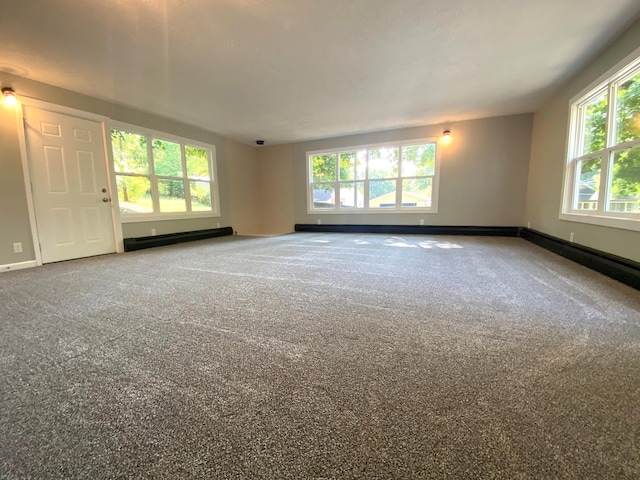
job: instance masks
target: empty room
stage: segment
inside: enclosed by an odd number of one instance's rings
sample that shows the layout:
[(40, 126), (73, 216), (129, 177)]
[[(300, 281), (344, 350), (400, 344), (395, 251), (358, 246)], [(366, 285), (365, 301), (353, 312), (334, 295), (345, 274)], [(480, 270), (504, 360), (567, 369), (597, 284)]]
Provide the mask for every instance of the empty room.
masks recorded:
[(635, 0), (448, 1), (420, 0), (8, 0), (0, 22), (0, 478), (407, 479), (640, 479), (640, 4)]

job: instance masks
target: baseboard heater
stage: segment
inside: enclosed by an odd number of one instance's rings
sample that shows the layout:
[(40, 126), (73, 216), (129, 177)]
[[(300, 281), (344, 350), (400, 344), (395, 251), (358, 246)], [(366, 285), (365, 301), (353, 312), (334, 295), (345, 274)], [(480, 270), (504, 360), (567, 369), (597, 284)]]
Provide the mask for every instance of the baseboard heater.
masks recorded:
[(375, 225), (353, 224), (295, 224), (295, 232), (319, 232), (336, 233), (371, 233), (394, 234), (400, 235), (407, 234), (441, 235), (497, 236), (518, 237), (521, 227), (501, 226), (460, 226), (406, 225)]
[(124, 238), (124, 250), (127, 252), (148, 248), (204, 239), (230, 235), (234, 235), (232, 227), (221, 228), (193, 231), (176, 233), (134, 238)]
[(631, 260), (577, 244), (527, 228), (522, 228), (520, 234), (521, 237), (546, 249), (610, 277), (634, 288), (640, 290), (640, 264)]

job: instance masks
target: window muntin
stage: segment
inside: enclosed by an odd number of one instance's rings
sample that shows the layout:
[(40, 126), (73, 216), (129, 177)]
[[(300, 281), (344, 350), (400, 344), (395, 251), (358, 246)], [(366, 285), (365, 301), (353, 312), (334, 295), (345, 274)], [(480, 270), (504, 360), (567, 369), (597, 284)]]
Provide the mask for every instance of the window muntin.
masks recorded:
[(194, 145), (191, 141), (138, 132), (125, 128), (113, 127), (111, 131), (111, 140), (114, 170), (121, 218), (125, 221), (128, 219), (197, 216), (219, 214), (216, 191), (215, 158), (215, 146)]
[(572, 115), (571, 119), (573, 138), (570, 142), (565, 187), (567, 201), (563, 207), (563, 214), (575, 213), (594, 218), (630, 220), (640, 221), (640, 58), (572, 103)]
[(426, 139), (402, 144), (388, 144), (318, 152), (308, 152), (309, 204), (309, 212), (336, 213), (387, 211), (435, 211), (435, 190), (437, 142), (433, 139)]

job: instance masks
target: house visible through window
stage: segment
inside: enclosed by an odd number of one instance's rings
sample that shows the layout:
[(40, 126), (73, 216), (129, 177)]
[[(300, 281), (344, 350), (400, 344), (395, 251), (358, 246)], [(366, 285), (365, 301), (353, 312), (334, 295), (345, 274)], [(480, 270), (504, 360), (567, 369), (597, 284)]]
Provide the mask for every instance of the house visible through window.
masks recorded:
[(388, 144), (337, 150), (307, 153), (309, 174), (308, 195), (310, 212), (331, 213), (398, 211), (436, 211), (438, 151), (436, 140), (418, 140), (401, 144)]
[(215, 215), (219, 213), (215, 167), (215, 147), (175, 138), (169, 139), (113, 127), (111, 131), (111, 142), (121, 218), (133, 218), (163, 216)]
[(612, 224), (613, 227), (640, 221), (640, 58), (615, 73), (599, 85), (578, 98), (571, 106), (571, 135), (569, 141), (569, 157), (567, 165), (563, 214), (572, 214), (586, 217), (621, 220), (625, 223)]

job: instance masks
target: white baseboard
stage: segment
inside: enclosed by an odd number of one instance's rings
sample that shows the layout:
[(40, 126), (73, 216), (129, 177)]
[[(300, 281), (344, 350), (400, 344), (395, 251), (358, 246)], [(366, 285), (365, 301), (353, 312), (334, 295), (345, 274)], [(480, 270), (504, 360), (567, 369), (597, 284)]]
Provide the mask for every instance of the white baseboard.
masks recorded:
[(15, 263), (11, 264), (0, 265), (0, 272), (4, 272), (23, 269), (35, 267), (37, 266), (36, 260), (31, 260), (33, 261), (28, 261)]

